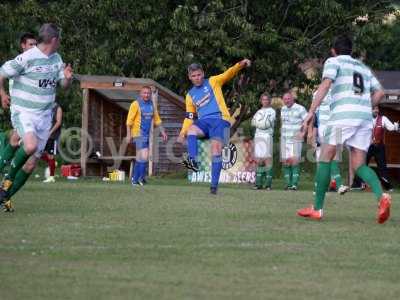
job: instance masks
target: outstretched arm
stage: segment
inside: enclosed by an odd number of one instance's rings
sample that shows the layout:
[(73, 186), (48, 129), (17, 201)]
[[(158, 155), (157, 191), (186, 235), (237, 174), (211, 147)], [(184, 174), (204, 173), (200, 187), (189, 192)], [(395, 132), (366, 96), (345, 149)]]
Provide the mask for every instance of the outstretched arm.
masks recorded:
[(237, 75), (240, 70), (247, 67), (251, 66), (251, 61), (248, 59), (243, 59), (243, 60), (237, 63), (233, 66), (228, 69), (223, 73), (219, 75), (213, 76), (211, 78), (221, 85), (223, 85)]

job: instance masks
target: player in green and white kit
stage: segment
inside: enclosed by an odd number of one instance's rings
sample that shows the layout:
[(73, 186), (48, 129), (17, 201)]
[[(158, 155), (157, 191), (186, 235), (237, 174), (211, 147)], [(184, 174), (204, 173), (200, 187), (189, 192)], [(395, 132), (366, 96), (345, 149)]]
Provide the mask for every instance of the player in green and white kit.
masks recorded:
[[(11, 158), (19, 144), (20, 137), (18, 135), (15, 130), (12, 130), (8, 141), (1, 146), (5, 146), (0, 148), (0, 172), (2, 171), (5, 165)], [(37, 44), (36, 38), (34, 34), (30, 33), (24, 33), (20, 39), (20, 49), (24, 52), (36, 46)], [(10, 101), (9, 97), (5, 96), (2, 99), (2, 107), (8, 109), (9, 105), (10, 105)], [(9, 79), (9, 94), (12, 89), (13, 83), (13, 79)]]
[[(329, 92), (322, 101), (320, 106), (317, 109), (315, 116), (314, 127), (316, 146), (316, 154), (317, 162), (319, 159), (323, 135), (326, 129), (329, 119), (331, 110), (330, 106), (332, 99)], [(342, 178), (340, 174), (339, 164), (341, 148), (338, 147), (335, 157), (331, 162), (331, 179), (335, 184), (337, 188), (337, 192), (342, 195), (346, 193), (349, 189), (347, 186), (343, 185)]]
[(283, 165), (284, 176), (286, 183), (286, 189), (297, 191), (300, 173), (300, 164), (302, 149), (302, 138), (299, 136), (305, 136), (302, 132), (302, 125), (307, 115), (307, 111), (302, 105), (295, 103), (294, 98), (291, 92), (287, 92), (283, 96), (284, 105), (281, 110), (281, 161)]
[[(0, 148), (0, 172), (3, 172), (4, 167), (8, 164), (17, 149), (19, 145), (20, 139), (15, 129), (10, 131), (9, 136), (5, 136), (5, 138), (2, 142)], [(35, 35), (31, 33), (24, 33), (20, 39), (20, 49), (24, 52), (36, 46), (37, 42)], [(17, 173), (16, 177), (23, 177), (24, 174), (17, 174), (20, 173), (26, 173), (31, 174), (30, 169), (30, 164), (28, 163)], [(4, 203), (4, 212), (13, 212), (14, 210), (10, 199)], [(4, 109), (8, 109), (10, 104), (10, 99), (6, 96), (2, 98), (2, 106)], [(9, 79), (9, 93), (11, 92), (13, 85), (13, 79)], [(6, 133), (0, 133), (5, 134)]]
[(361, 62), (351, 57), (352, 49), (352, 41), (346, 36), (335, 39), (332, 51), (333, 56), (326, 61), (324, 66), (322, 83), (319, 87), (303, 126), (307, 128), (313, 117), (316, 110), (330, 89), (332, 100), (330, 117), (323, 137), (321, 153), (316, 176), (317, 182), (315, 200), (313, 206), (302, 209), (296, 213), (300, 216), (320, 220), (323, 216), (323, 207), (325, 195), (330, 181), (331, 162), (336, 154), (337, 146), (345, 144), (351, 150), (351, 166), (357, 175), (370, 185), (375, 196), (379, 202), (377, 216), (377, 223), (384, 223), (390, 215), (391, 198), (389, 194), (384, 194), (379, 180), (374, 171), (365, 164), (367, 151), (370, 145), (372, 130), (372, 105), (377, 105), (384, 95), (381, 85), (368, 67)]
[(0, 205), (6, 201), (22, 187), (29, 175), (25, 172), (20, 172), (25, 163), (33, 170), (46, 144), (49, 134), (52, 118), (52, 107), (55, 99), (56, 89), (58, 81), (64, 87), (68, 87), (72, 80), (73, 72), (70, 65), (65, 67), (60, 55), (56, 52), (60, 44), (60, 36), (59, 29), (53, 24), (44, 24), (39, 30), (39, 45), (19, 55), (14, 59), (6, 62), (0, 69), (0, 93), (2, 104), (6, 102), (8, 97), (4, 89), (4, 80), (11, 77), (14, 81), (11, 91), (11, 120), (14, 128), (22, 140), (22, 145), (15, 153), (11, 162), (10, 170), (0, 189)]
[(254, 156), (257, 162), (256, 179), (255, 189), (261, 189), (264, 187), (268, 190), (270, 190), (272, 185), (272, 168), (273, 146), (273, 134), (276, 115), (275, 111), (271, 106), (271, 100), (269, 94), (263, 93), (260, 97), (262, 108), (258, 110), (252, 118), (251, 125), (256, 128), (254, 140)]

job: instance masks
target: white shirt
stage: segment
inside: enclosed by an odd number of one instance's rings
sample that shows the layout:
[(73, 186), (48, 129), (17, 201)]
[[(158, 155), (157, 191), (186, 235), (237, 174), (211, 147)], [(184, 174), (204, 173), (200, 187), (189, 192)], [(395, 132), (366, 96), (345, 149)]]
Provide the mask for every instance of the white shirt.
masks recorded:
[[(399, 124), (397, 122), (393, 123), (386, 117), (384, 116), (382, 116), (382, 124), (383, 128), (384, 128), (389, 131), (397, 131), (399, 126)], [(373, 125), (375, 128), (377, 117), (374, 117), (373, 120)]]

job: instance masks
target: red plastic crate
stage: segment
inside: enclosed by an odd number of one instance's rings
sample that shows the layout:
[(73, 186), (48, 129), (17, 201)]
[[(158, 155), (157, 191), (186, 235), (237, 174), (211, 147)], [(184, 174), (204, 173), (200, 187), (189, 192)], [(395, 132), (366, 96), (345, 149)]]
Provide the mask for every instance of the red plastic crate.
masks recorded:
[(80, 177), (81, 173), (81, 168), (79, 164), (71, 164), (69, 165), (62, 165), (61, 168), (61, 175), (64, 177), (72, 176), (76, 177)]

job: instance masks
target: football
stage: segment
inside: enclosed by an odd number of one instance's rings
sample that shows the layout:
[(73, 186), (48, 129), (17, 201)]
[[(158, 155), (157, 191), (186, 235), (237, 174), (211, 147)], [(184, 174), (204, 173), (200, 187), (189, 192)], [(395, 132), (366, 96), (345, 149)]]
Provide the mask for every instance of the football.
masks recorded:
[(271, 127), (270, 116), (269, 114), (260, 110), (254, 115), (253, 119), (253, 123), (256, 128), (261, 129), (267, 129)]

